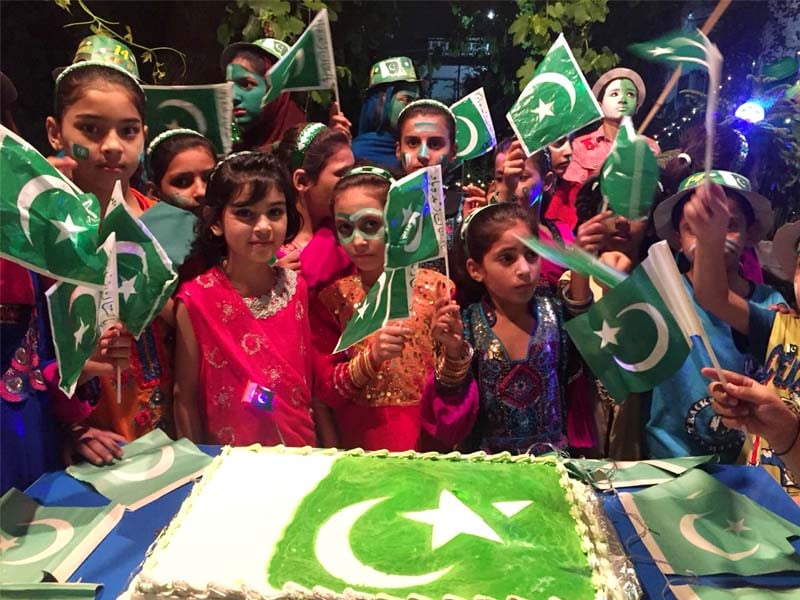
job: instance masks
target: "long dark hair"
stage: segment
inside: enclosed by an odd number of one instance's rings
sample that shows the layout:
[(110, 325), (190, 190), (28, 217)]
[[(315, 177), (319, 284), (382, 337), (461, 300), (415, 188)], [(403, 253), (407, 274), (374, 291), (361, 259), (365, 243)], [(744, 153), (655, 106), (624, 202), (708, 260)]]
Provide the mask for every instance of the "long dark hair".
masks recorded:
[(162, 180), (172, 161), (177, 155), (186, 150), (193, 148), (202, 148), (206, 150), (213, 160), (217, 160), (212, 143), (206, 137), (188, 133), (181, 133), (172, 136), (157, 145), (147, 159), (148, 172), (149, 180), (160, 190)]
[[(313, 139), (303, 155), (302, 167), (311, 183), (316, 183), (320, 174), (331, 157), (343, 146), (349, 146), (350, 141), (345, 133), (325, 126)], [(297, 144), (297, 137), (307, 124), (302, 124), (290, 128), (285, 132), (278, 146), (275, 150), (275, 155), (289, 172), (292, 173), (292, 160)]]

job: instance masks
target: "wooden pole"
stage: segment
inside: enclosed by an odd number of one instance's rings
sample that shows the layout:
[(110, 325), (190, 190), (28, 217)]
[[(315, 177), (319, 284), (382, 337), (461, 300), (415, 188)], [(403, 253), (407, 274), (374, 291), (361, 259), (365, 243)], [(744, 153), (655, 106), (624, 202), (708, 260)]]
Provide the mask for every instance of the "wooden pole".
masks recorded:
[[(642, 122), (638, 130), (639, 135), (644, 132), (665, 102), (667, 97), (678, 82), (681, 74), (681, 66), (679, 65), (675, 70), (657, 99), (646, 117)], [(707, 35), (719, 20), (733, 0), (720, 0), (701, 28), (702, 32)]]

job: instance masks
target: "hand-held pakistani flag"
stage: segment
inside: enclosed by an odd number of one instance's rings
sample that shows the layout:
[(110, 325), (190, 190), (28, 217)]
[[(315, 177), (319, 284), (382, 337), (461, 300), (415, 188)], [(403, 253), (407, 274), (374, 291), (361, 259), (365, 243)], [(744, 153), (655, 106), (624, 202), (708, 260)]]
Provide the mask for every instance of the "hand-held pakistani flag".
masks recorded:
[(12, 488), (0, 498), (0, 583), (32, 583), (42, 581), (43, 572), (49, 573), (59, 581), (65, 581), (80, 565), (120, 520), (124, 511), (122, 506), (116, 504), (100, 507), (48, 507), (42, 506), (18, 490)]
[(112, 202), (100, 228), (100, 236), (103, 241), (113, 233), (116, 237), (116, 265), (118, 277), (119, 303), (119, 318), (136, 339), (163, 307), (177, 284), (177, 275), (170, 260), (158, 242), (143, 223), (131, 214), (120, 192), (114, 191), (120, 197)]
[(203, 453), (188, 439), (173, 441), (159, 428), (123, 447), (123, 457), (110, 465), (98, 466), (85, 462), (68, 467), (67, 474), (91, 485), (101, 494), (133, 511), (153, 501), (199, 475), (211, 461), (210, 457)]
[(574, 57), (564, 37), (561, 33), (557, 40), (537, 67), (533, 77), (506, 116), (516, 136), (520, 140), (527, 157), (557, 139), (601, 118), (602, 111)]
[(456, 162), (462, 162), (476, 158), (492, 150), (496, 145), (496, 135), (484, 89), (481, 87), (460, 100), (450, 107), (456, 119), (456, 143), (457, 147)]
[(185, 128), (191, 129), (204, 135), (212, 142), (218, 154), (229, 154), (232, 144), (231, 134), (233, 87), (231, 82), (217, 84), (182, 86), (143, 86), (147, 100), (146, 122), (148, 126), (148, 135), (151, 140), (161, 133), (170, 129)]
[(327, 10), (322, 9), (291, 48), (270, 70), (267, 75), (269, 88), (262, 102), (262, 106), (276, 99), (284, 91), (301, 91), (321, 89), (335, 89), (337, 85), (332, 41)]
[(359, 342), (384, 326), (390, 319), (399, 319), (408, 317), (413, 295), (413, 283), (417, 267), (405, 267), (386, 269), (367, 293), (364, 299), (359, 303), (341, 335), (336, 347), (334, 353), (340, 352)]
[(630, 117), (624, 117), (612, 148), (601, 170), (600, 183), (602, 193), (615, 213), (630, 219), (638, 219), (648, 215), (659, 178), (659, 169), (654, 155), (648, 144), (642, 136), (637, 135)]
[(620, 494), (620, 499), (643, 542), (664, 574), (682, 574), (696, 576), (720, 574), (734, 574), (745, 576), (800, 570), (800, 557), (786, 538), (800, 536), (800, 528), (724, 485), (713, 477), (698, 469), (693, 469), (673, 481), (631, 494)]
[(537, 237), (518, 238), (518, 239), (544, 259), (581, 274), (591, 276), (608, 287), (614, 287), (626, 279), (626, 275), (604, 263), (599, 259), (576, 245), (563, 245), (552, 242), (546, 242)]
[(105, 255), (96, 253), (100, 216), (98, 200), (92, 195), (84, 193), (56, 169), (28, 143), (5, 127), (0, 126), (0, 231), (1, 235), (0, 256), (48, 276), (78, 284), (100, 288), (103, 283), (105, 267)]

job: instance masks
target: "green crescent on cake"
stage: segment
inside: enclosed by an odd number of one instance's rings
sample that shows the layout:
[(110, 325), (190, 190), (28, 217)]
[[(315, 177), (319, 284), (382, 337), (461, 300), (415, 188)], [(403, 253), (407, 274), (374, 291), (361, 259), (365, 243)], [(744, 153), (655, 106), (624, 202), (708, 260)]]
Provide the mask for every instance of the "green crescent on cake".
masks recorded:
[(132, 599), (227, 597), (227, 593), (250, 598), (372, 598), (382, 593), (398, 598), (419, 597), (587, 599), (616, 596), (616, 580), (607, 557), (607, 547), (592, 501), (592, 493), (582, 484), (569, 479), (563, 466), (553, 458), (501, 455), (426, 454), (249, 447), (224, 449), (154, 546), (130, 589)]

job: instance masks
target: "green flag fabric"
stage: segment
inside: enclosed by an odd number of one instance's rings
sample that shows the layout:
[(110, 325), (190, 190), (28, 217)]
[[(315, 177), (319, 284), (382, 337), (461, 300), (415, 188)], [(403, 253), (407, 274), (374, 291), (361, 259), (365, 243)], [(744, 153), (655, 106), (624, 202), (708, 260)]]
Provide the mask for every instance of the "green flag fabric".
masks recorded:
[(564, 37), (561, 33), (557, 40), (536, 68), (534, 75), (508, 113), (506, 117), (528, 156), (552, 142), (586, 125), (602, 118), (602, 111)]
[(0, 600), (94, 600), (98, 589), (103, 585), (101, 584), (79, 583), (30, 583), (26, 584), (0, 584)]
[(709, 70), (709, 50), (712, 45), (710, 41), (698, 28), (693, 31), (675, 31), (648, 42), (629, 45), (630, 51), (650, 61), (664, 63), (682, 67), (682, 73), (697, 69)]
[(48, 276), (76, 284), (100, 288), (103, 284), (106, 256), (97, 252), (100, 217), (99, 203), (93, 195), (84, 193), (56, 169), (27, 142), (5, 127), (0, 125), (0, 233), (1, 237), (0, 256)]
[(291, 48), (270, 70), (267, 75), (269, 88), (262, 102), (262, 106), (273, 101), (284, 91), (303, 91), (321, 89), (331, 89), (336, 87), (336, 76), (332, 40), (327, 9), (322, 9)]
[(731, 588), (723, 588), (704, 585), (689, 584), (685, 585), (670, 585), (670, 590), (677, 600), (790, 600), (798, 598), (798, 588), (794, 587), (784, 589), (772, 588), (739, 587)]
[(92, 486), (101, 494), (133, 511), (147, 504), (200, 475), (211, 462), (211, 458), (201, 451), (188, 439), (173, 441), (159, 428), (124, 446), (122, 458), (114, 461), (111, 465), (97, 466), (90, 463), (82, 463), (70, 466), (66, 470), (69, 475)]
[(733, 574), (745, 576), (800, 570), (800, 557), (788, 541), (789, 537), (800, 536), (800, 528), (724, 485), (713, 477), (698, 469), (692, 469), (675, 480), (634, 493), (623, 493), (618, 496), (643, 542), (663, 573), (696, 575)]
[(588, 276), (592, 276), (608, 287), (614, 287), (626, 279), (626, 275), (604, 263), (595, 256), (588, 253), (575, 245), (564, 245), (546, 242), (537, 237), (519, 238), (523, 243), (543, 258), (566, 268)]
[(683, 457), (667, 459), (638, 461), (618, 461), (598, 459), (568, 459), (564, 464), (570, 473), (585, 482), (600, 490), (654, 485), (670, 481), (687, 470), (708, 462), (712, 460), (714, 456), (701, 456), (697, 457)]
[(446, 255), (445, 211), (441, 167), (438, 165), (418, 170), (392, 183), (389, 191), (384, 213), (387, 236), (385, 265), (387, 269), (407, 267), (417, 263)]
[(384, 326), (391, 319), (396, 319), (408, 317), (412, 299), (413, 281), (416, 271), (415, 266), (406, 268), (386, 269), (367, 293), (364, 299), (360, 302), (341, 335), (336, 347), (334, 353), (340, 352), (359, 342)]
[(646, 217), (649, 213), (660, 175), (656, 158), (645, 139), (637, 134), (629, 117), (624, 117), (612, 148), (601, 170), (600, 184), (602, 195), (606, 198), (611, 209), (617, 214), (632, 220)]
[(674, 319), (644, 268), (641, 264), (627, 279), (610, 290), (584, 314), (569, 321), (565, 326), (571, 338), (593, 373), (602, 382), (617, 401), (623, 401), (629, 393), (649, 390), (679, 369), (688, 355), (689, 346), (678, 324)]
[(218, 154), (223, 155), (231, 152), (232, 142), (231, 134), (233, 86), (231, 82), (217, 84), (181, 86), (143, 86), (147, 99), (146, 122), (148, 126), (148, 137), (152, 140), (158, 135), (170, 129), (187, 128), (201, 133), (211, 141)]
[(484, 89), (482, 87), (455, 103), (450, 108), (456, 119), (456, 139), (457, 153), (455, 158), (457, 163), (464, 162), (479, 157), (493, 149), (496, 145), (496, 135)]
[(42, 581), (43, 572), (50, 574), (57, 580), (65, 581), (118, 523), (124, 512), (123, 507), (117, 504), (100, 507), (86, 507), (42, 506), (18, 490), (11, 487), (0, 500), (0, 583), (37, 583)]
[(172, 266), (172, 262), (158, 242), (143, 223), (131, 214), (126, 203), (122, 201), (107, 213), (100, 228), (100, 238), (104, 241), (112, 231), (116, 236), (116, 251), (119, 297), (119, 318), (134, 337), (138, 338), (143, 330), (155, 317), (167, 301), (177, 285), (177, 274)]
[(166, 202), (161, 201), (146, 211), (140, 219), (161, 246), (175, 268), (181, 265), (189, 254), (194, 238), (194, 228), (197, 218), (192, 212), (179, 208)]

